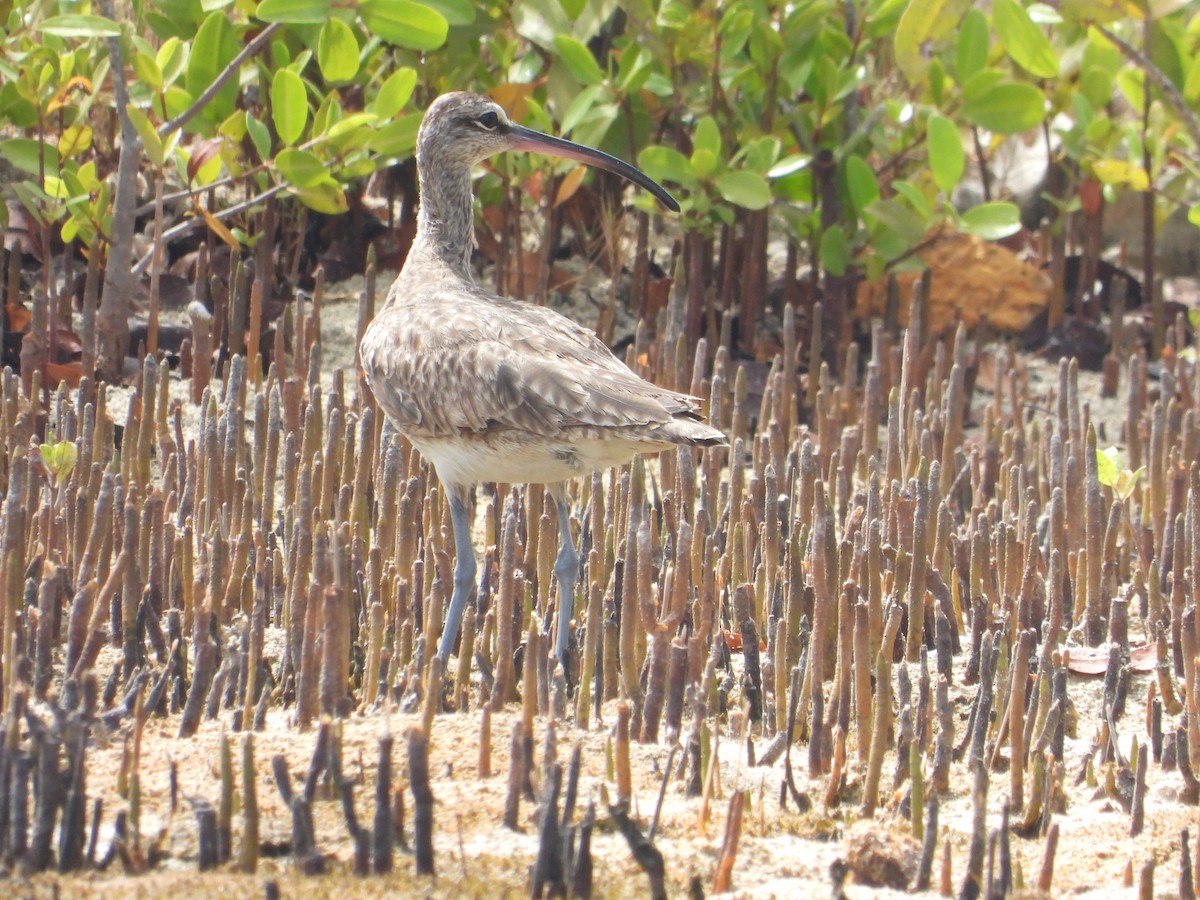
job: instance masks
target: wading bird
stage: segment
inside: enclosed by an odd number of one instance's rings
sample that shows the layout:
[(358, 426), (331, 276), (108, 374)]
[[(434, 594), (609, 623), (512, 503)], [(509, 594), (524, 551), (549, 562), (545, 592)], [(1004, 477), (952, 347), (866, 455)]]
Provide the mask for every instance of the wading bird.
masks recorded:
[(702, 421), (699, 399), (656, 386), (636, 375), (589, 330), (552, 310), (497, 295), (475, 284), (469, 268), (473, 242), (471, 168), (492, 155), (507, 150), (538, 151), (606, 169), (646, 189), (674, 212), (680, 207), (664, 189), (638, 169), (606, 153), (514, 124), (499, 105), (483, 96), (460, 92), (441, 95), (425, 112), (418, 134), (416, 152), (420, 193), (417, 233), (404, 266), (362, 339), (360, 356), (366, 380), (391, 422), (435, 468), (449, 501), (456, 549), (453, 591), (438, 649), (443, 664), (453, 650), (477, 571), (467, 502), (470, 487), (479, 482), (546, 483), (557, 508), (560, 545), (553, 570), (559, 587), (555, 653), (564, 666), (580, 560), (570, 530), (564, 480), (629, 462), (636, 454), (657, 452), (675, 445), (706, 446), (725, 444), (724, 434)]

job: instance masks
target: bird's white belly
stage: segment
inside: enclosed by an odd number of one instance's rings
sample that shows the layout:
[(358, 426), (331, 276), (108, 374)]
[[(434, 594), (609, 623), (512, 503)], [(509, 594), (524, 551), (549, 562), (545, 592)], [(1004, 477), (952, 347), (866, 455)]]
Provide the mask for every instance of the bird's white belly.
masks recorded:
[(443, 439), (423, 437), (411, 440), (419, 452), (433, 465), (442, 481), (448, 484), (473, 484), (483, 482), (521, 483), (555, 483), (625, 463), (638, 453), (653, 452), (663, 447), (617, 437), (559, 441), (531, 440), (526, 436), (514, 435), (509, 438), (490, 436), (486, 439), (470, 436)]

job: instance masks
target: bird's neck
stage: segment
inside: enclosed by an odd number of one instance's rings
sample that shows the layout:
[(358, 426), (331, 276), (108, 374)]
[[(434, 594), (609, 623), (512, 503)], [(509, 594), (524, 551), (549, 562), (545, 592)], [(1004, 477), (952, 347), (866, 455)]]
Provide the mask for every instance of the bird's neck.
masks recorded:
[(465, 280), (470, 280), (470, 260), (474, 242), (473, 229), (473, 199), (469, 169), (453, 167), (432, 173), (425, 171), (423, 166), (418, 168), (421, 193), (416, 236), (408, 259), (439, 264)]

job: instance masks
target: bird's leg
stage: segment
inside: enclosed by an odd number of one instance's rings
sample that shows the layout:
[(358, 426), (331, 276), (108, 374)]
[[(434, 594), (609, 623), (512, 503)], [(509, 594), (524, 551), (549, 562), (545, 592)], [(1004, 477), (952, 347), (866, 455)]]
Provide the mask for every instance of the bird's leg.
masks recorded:
[(573, 612), (575, 588), (578, 580), (580, 564), (579, 555), (574, 545), (570, 527), (570, 511), (564, 486), (560, 483), (548, 487), (556, 505), (560, 536), (560, 544), (554, 567), (554, 571), (559, 587), (558, 625), (555, 646), (555, 655), (565, 668), (570, 629), (570, 622)]
[(437, 654), (444, 666), (452, 653), (460, 628), (466, 605), (472, 591), (477, 570), (467, 500), (467, 488), (447, 486), (447, 490), (455, 541), (456, 556), (453, 592), (446, 615)]

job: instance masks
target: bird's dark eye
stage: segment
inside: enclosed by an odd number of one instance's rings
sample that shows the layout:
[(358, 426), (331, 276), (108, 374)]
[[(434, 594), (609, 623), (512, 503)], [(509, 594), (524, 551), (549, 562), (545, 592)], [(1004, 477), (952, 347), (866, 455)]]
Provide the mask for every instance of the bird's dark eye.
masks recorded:
[(477, 124), (484, 129), (489, 131), (494, 130), (498, 127), (500, 122), (498, 114), (493, 110), (488, 110), (480, 115), (477, 120)]

